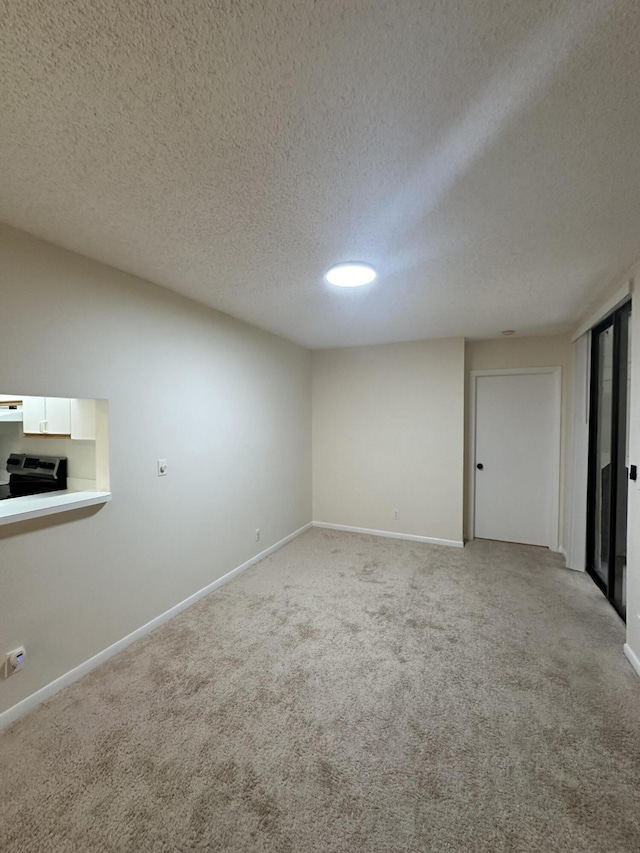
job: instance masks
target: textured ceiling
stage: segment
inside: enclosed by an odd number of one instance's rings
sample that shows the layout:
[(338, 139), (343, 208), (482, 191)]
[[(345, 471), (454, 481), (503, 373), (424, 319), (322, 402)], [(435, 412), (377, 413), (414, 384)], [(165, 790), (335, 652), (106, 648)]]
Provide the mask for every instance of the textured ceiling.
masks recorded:
[[(640, 3), (602, 0), (333, 0), (300, 2), (271, 0), (0, 0), (0, 220), (137, 275), (313, 348), (455, 335), (490, 337), (509, 327), (525, 334), (566, 329), (601, 288), (640, 256)], [(331, 263), (355, 258), (373, 262), (381, 275), (375, 284), (357, 291), (332, 290), (321, 277)]]

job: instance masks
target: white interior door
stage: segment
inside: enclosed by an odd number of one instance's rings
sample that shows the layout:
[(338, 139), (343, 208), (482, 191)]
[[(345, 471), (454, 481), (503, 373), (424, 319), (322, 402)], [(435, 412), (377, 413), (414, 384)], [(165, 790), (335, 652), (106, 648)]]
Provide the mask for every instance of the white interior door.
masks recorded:
[(560, 418), (557, 387), (557, 373), (521, 373), (476, 376), (475, 423), (475, 537), (553, 547), (557, 544)]

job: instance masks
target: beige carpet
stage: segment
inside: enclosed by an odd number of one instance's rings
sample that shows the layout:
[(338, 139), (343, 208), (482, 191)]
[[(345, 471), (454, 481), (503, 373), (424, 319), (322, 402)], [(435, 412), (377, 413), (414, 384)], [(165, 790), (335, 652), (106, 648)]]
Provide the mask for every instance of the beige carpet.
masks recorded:
[(563, 569), (559, 557), (541, 549), (478, 541), (461, 550), (314, 529), (310, 531), (107, 664), (69, 688), (0, 736), (0, 848), (4, 851), (272, 851), (276, 853), (417, 851), (639, 851), (640, 847), (640, 681), (622, 656), (623, 624), (586, 576)]

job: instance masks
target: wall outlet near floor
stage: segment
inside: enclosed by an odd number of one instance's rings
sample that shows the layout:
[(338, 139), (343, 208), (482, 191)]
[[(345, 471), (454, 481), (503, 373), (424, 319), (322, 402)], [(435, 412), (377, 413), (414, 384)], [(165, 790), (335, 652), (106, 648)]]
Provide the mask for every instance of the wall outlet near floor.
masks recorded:
[(396, 520), (400, 519), (399, 518), (399, 510), (395, 509), (393, 511), (393, 518)]
[(24, 647), (19, 647), (5, 654), (4, 666), (2, 672), (3, 678), (7, 678), (12, 675), (20, 671), (23, 667), (26, 655), (26, 651)]
[(260, 539), (261, 532), (260, 528), (257, 528), (255, 532), (255, 541), (259, 543)]

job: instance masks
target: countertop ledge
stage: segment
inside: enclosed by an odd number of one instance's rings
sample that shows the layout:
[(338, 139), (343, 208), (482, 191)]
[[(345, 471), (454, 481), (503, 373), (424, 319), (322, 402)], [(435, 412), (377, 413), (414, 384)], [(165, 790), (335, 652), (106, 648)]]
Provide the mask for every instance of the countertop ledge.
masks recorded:
[(0, 525), (4, 525), (48, 515), (69, 511), (84, 507), (105, 503), (111, 500), (112, 492), (88, 491), (68, 491), (19, 497), (6, 500), (0, 502)]

